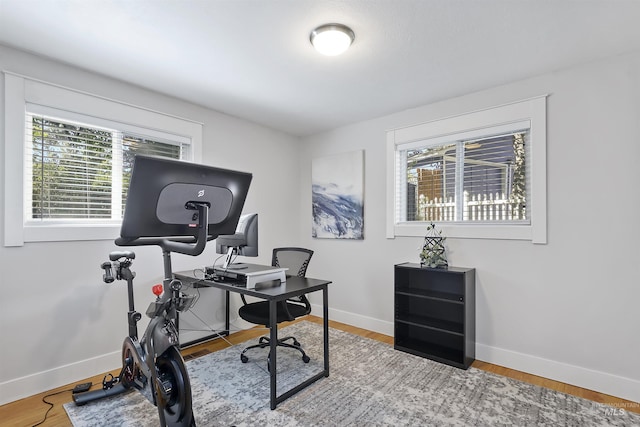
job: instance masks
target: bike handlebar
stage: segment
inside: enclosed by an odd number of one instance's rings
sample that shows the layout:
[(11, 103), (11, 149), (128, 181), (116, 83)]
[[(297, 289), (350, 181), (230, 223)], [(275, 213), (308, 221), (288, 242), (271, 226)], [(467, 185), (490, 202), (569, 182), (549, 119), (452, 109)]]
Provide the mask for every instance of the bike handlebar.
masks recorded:
[(109, 259), (112, 261), (116, 261), (122, 258), (135, 259), (135, 253), (131, 251), (114, 251), (109, 254)]
[(110, 262), (104, 262), (101, 266), (101, 268), (105, 270), (105, 273), (103, 275), (103, 281), (106, 283), (111, 283), (115, 280), (111, 269), (112, 265)]
[(198, 215), (199, 221), (197, 227), (197, 234), (194, 236), (154, 237), (136, 237), (134, 238), (120, 237), (115, 240), (116, 245), (121, 246), (134, 246), (155, 245), (159, 246), (165, 251), (178, 253), (195, 256), (200, 254), (204, 251), (207, 241), (214, 239), (217, 236), (208, 235), (208, 205), (204, 203), (191, 202), (193, 207), (198, 210)]

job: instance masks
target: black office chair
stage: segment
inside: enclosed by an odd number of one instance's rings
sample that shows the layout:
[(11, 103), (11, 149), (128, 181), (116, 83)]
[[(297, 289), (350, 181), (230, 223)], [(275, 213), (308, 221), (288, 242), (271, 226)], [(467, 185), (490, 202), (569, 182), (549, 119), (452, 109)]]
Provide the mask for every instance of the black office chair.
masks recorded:
[[(287, 268), (287, 276), (305, 277), (309, 262), (314, 252), (308, 249), (293, 247), (273, 248), (272, 259), (272, 266)], [(306, 296), (304, 295), (277, 303), (277, 324), (294, 319), (311, 313), (311, 306)], [(244, 295), (241, 295), (244, 304), (239, 310), (239, 317), (251, 323), (270, 327), (269, 306), (268, 301), (263, 301), (251, 303), (246, 302)], [(277, 346), (292, 348), (301, 352), (303, 362), (307, 364), (310, 360), (295, 337), (289, 336), (278, 340)], [(264, 348), (270, 346), (270, 337), (263, 336), (259, 340), (258, 344), (252, 345), (244, 349), (240, 356), (242, 362), (247, 364), (248, 358), (245, 354), (248, 350), (255, 348)]]

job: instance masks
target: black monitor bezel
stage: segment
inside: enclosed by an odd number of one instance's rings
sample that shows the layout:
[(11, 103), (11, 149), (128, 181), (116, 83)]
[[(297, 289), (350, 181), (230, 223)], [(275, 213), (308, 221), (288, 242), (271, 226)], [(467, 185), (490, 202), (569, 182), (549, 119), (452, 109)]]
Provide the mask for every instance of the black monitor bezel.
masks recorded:
[[(231, 200), (226, 215), (209, 215), (207, 231), (208, 240), (215, 238), (221, 234), (232, 234), (235, 230), (244, 205), (252, 178), (252, 174), (248, 173), (179, 160), (136, 154), (120, 232), (121, 240), (130, 241), (141, 238), (174, 238), (195, 237), (197, 233), (192, 220), (182, 224), (172, 224), (164, 222), (157, 217), (158, 202), (164, 189), (174, 183), (186, 184), (196, 191), (204, 185), (227, 189), (231, 194)], [(176, 200), (176, 205), (185, 205), (190, 201), (195, 201), (199, 198), (193, 194), (185, 194), (184, 200)], [(215, 209), (215, 201), (210, 209)]]

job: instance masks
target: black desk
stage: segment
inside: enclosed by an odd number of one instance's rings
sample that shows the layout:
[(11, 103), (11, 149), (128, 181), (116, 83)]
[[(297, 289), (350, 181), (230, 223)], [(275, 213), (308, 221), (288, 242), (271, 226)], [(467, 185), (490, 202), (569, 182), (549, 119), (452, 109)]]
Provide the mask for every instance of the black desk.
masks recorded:
[[(329, 376), (329, 335), (328, 312), (328, 285), (331, 281), (293, 276), (287, 278), (286, 282), (277, 287), (256, 290), (251, 288), (241, 287), (228, 283), (196, 278), (191, 271), (174, 273), (175, 278), (184, 282), (213, 287), (226, 291), (226, 327), (229, 331), (229, 293), (233, 292), (248, 295), (267, 300), (269, 302), (270, 314), (270, 357), (271, 364), (270, 369), (270, 406), (272, 410), (280, 403), (319, 379)], [(276, 359), (277, 335), (277, 302), (319, 290), (323, 291), (323, 313), (324, 369), (278, 397), (276, 391), (277, 363)]]

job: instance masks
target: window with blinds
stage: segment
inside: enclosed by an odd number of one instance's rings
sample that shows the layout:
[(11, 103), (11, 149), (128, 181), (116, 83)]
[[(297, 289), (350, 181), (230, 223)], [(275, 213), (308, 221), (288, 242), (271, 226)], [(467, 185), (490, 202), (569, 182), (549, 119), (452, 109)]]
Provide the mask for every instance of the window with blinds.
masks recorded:
[(179, 159), (184, 157), (185, 142), (146, 136), (143, 128), (138, 132), (100, 126), (34, 114), (27, 114), (25, 162), (25, 221), (44, 221), (83, 222), (113, 220), (119, 221), (122, 217), (135, 154), (144, 154)]
[(524, 240), (537, 244), (547, 244), (546, 175), (546, 95), (536, 97), (440, 118), (387, 131), (387, 169), (386, 238), (424, 236), (429, 222), (438, 223), (447, 237), (458, 238)]
[(494, 223), (529, 223), (530, 200), (528, 196), (529, 178), (527, 158), (530, 129), (520, 123), (505, 131), (505, 126), (398, 145), (396, 152), (396, 169), (398, 173), (396, 195), (396, 210), (399, 220), (403, 222), (416, 221)]

